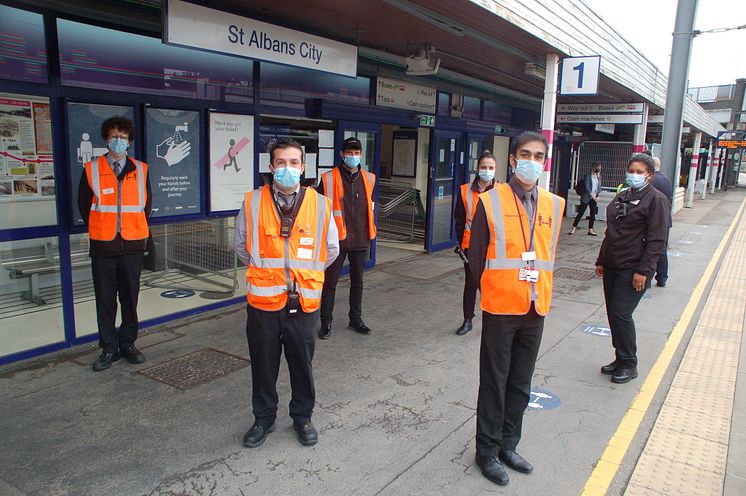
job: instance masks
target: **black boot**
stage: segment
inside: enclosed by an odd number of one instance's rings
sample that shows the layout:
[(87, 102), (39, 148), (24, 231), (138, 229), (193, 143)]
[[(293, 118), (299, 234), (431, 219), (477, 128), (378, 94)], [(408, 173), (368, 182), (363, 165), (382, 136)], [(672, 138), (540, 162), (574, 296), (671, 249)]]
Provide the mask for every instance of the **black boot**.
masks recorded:
[(460, 336), (462, 336), (471, 331), (473, 328), (472, 320), (470, 319), (465, 319), (462, 325), (456, 330), (456, 334)]

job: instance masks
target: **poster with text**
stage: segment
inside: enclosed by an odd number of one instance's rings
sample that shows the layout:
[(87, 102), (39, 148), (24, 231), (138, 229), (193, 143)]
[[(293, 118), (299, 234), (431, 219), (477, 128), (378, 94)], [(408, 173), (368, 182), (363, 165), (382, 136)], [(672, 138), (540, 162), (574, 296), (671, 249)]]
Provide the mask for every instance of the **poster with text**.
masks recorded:
[[(75, 103), (69, 102), (67, 106), (68, 138), (68, 153), (70, 172), (73, 194), (71, 199), (73, 215), (73, 222), (78, 225), (83, 224), (78, 208), (77, 203), (79, 182), (86, 163), (106, 154), (108, 150), (101, 134), (101, 125), (107, 118), (118, 115), (133, 120), (135, 115), (133, 107)], [(134, 144), (128, 149), (128, 154), (134, 153)]]
[(236, 210), (240, 209), (246, 192), (253, 189), (254, 163), (254, 147), (253, 143), (254, 129), (253, 116), (222, 113), (210, 113), (209, 125), (210, 145), (210, 211), (214, 212)]
[(190, 111), (148, 108), (146, 112), (146, 125), (147, 147), (145, 160), (148, 164), (153, 201), (152, 206), (152, 217), (159, 217), (200, 213), (200, 144), (200, 125), (199, 112)]

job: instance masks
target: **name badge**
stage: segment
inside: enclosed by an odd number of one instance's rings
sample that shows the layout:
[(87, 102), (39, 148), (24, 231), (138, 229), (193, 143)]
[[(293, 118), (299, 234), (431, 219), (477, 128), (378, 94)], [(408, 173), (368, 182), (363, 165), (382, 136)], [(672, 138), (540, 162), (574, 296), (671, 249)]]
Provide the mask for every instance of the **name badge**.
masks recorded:
[(299, 243), (302, 246), (313, 246), (314, 238), (310, 237), (301, 237)]
[(311, 260), (313, 256), (313, 251), (312, 249), (304, 248), (298, 248), (297, 253), (297, 257), (298, 259), (307, 260)]
[(525, 267), (519, 270), (519, 281), (534, 282), (532, 283), (538, 282), (539, 278), (539, 271), (529, 267)]
[(536, 255), (535, 251), (529, 251), (527, 252), (522, 252), (522, 261), (527, 262), (536, 260)]
[(114, 189), (115, 188), (106, 188), (101, 192), (104, 194), (113, 194), (115, 192)]

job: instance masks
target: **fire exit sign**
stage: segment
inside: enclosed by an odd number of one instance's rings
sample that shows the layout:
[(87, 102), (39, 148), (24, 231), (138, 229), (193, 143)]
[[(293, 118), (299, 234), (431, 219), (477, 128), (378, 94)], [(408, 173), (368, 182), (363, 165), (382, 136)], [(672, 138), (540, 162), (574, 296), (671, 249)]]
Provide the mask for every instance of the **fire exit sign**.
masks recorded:
[(435, 125), (435, 116), (429, 115), (420, 115), (419, 118), (419, 125), (425, 127), (434, 127)]

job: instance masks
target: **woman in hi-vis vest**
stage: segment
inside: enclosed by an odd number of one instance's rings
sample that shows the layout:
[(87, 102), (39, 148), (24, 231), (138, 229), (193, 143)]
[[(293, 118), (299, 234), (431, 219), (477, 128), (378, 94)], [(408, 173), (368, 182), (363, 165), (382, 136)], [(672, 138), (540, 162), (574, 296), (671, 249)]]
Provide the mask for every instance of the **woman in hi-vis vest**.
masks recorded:
[[(468, 257), (472, 221), (479, 199), (479, 194), (492, 189), (495, 183), (496, 162), (494, 156), (489, 150), (484, 150), (477, 160), (477, 170), (478, 174), (472, 182), (461, 185), (460, 190), (460, 201), (456, 202), (454, 213), (455, 227), (458, 244), (454, 251), (461, 252), (462, 258)], [(472, 320), (474, 316), (474, 309), (476, 301), (476, 294), (479, 287), (479, 281), (472, 278), (468, 265), (465, 260), (464, 264), (465, 280), (462, 300), (463, 308), (463, 323), (456, 331), (456, 335), (464, 335), (473, 329)]]

